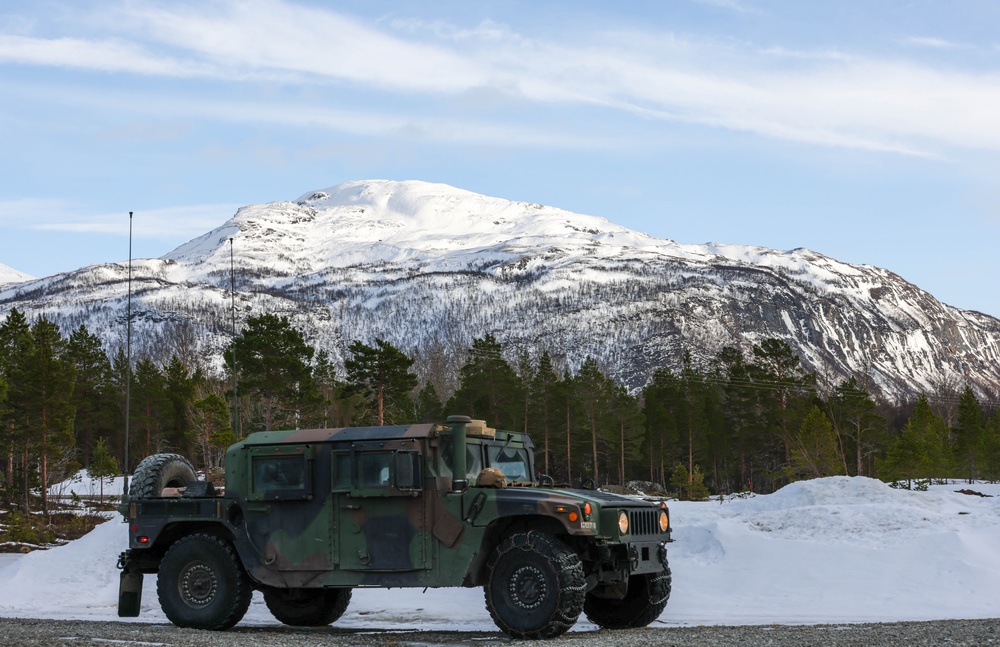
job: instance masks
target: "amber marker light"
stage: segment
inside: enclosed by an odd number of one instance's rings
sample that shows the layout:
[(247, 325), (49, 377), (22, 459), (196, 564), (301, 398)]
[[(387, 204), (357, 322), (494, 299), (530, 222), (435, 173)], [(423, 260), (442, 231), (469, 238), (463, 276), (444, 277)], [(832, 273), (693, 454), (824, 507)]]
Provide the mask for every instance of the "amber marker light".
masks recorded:
[(589, 520), (591, 516), (592, 512), (592, 507), (590, 502), (586, 502), (583, 509), (583, 516), (585, 520)]
[(573, 522), (577, 521), (579, 517), (577, 513), (574, 511), (575, 512), (570, 512), (568, 516), (569, 521)]

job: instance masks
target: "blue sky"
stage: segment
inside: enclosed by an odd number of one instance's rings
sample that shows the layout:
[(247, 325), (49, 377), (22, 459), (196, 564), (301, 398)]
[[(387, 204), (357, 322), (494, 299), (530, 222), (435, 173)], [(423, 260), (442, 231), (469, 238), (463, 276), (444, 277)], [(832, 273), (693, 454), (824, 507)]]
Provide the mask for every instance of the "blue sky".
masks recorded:
[(351, 179), (421, 179), (515, 200), (542, 203), (608, 218), (624, 226), (684, 243), (723, 242), (787, 249), (807, 247), (841, 260), (887, 267), (949, 304), (1000, 316), (1000, 256), (995, 252), (1000, 216), (1000, 3), (990, 0), (931, 1), (667, 0), (615, 3), (579, 0), (571, 2), (299, 1), (0, 1), (0, 263), (37, 276), (128, 258), (128, 211), (135, 211), (133, 255), (156, 257), (225, 221), (240, 205), (288, 199)]

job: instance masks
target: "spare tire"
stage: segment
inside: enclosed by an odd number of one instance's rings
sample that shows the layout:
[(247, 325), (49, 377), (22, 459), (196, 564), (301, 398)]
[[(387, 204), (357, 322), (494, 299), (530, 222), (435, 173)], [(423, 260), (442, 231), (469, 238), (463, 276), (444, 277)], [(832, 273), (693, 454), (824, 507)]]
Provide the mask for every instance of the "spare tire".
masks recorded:
[(175, 454), (156, 454), (143, 459), (136, 468), (129, 489), (129, 499), (160, 496), (165, 487), (186, 487), (191, 481), (197, 481), (197, 476), (191, 463), (181, 455)]

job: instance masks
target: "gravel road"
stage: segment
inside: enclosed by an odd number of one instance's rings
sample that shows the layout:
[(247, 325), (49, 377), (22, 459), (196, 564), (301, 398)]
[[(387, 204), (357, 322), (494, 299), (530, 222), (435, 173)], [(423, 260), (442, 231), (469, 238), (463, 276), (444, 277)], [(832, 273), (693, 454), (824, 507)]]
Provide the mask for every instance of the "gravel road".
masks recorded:
[(205, 632), (158, 624), (0, 618), (0, 645), (31, 647), (99, 645), (136, 645), (144, 647), (246, 647), (250, 645), (265, 645), (271, 647), (330, 645), (392, 647), (411, 647), (463, 645), (485, 647), (493, 645), (565, 647), (644, 647), (650, 645), (686, 647), (757, 647), (905, 647), (920, 646), (977, 647), (1000, 646), (1000, 619), (844, 625), (704, 627), (662, 628), (620, 631), (571, 632), (553, 641), (537, 642), (512, 640), (498, 632), (432, 632), (379, 627), (363, 630), (329, 628), (304, 630), (275, 627), (239, 627), (226, 632)]

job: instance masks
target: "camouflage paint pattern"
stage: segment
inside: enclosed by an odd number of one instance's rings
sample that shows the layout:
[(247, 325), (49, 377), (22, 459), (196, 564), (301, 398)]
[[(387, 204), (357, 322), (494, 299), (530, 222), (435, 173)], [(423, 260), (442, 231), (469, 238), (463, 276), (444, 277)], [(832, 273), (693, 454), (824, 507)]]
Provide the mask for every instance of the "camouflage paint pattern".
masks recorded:
[[(612, 583), (632, 574), (660, 571), (671, 534), (659, 530), (660, 505), (595, 491), (538, 486), (534, 481), (533, 445), (525, 434), (501, 431), (482, 436), (470, 426), (466, 440), (467, 472), (463, 478), (472, 485), (483, 467), (507, 468), (508, 487), (469, 487), (453, 492), (455, 475), (451, 474), (452, 428), (431, 425), (406, 425), (255, 433), (228, 450), (225, 495), (199, 498), (150, 498), (127, 502), (123, 507), (130, 524), (130, 549), (123, 556), (127, 572), (155, 572), (168, 544), (187, 533), (211, 531), (232, 541), (246, 570), (258, 585), (287, 588), (376, 586), (381, 587), (481, 586), (485, 560), (506, 533), (539, 528), (559, 537), (579, 553), (587, 571), (599, 582)], [(625, 535), (618, 530), (620, 512), (628, 513), (632, 527)], [(491, 464), (494, 458), (502, 456), (511, 462)]]

